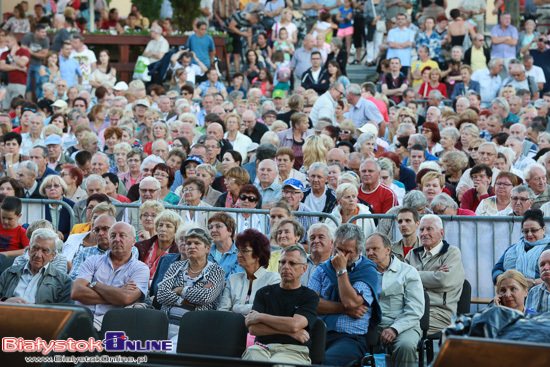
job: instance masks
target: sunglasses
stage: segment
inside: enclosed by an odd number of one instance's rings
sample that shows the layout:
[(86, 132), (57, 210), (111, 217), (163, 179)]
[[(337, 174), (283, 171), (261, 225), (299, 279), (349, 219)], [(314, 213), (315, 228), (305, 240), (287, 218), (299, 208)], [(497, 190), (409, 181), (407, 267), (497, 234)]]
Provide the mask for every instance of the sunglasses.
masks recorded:
[(351, 131), (349, 130), (343, 130), (339, 132), (342, 134), (351, 134)]
[(195, 234), (203, 235), (207, 233), (204, 229), (200, 228), (193, 228), (189, 230), (188, 230), (186, 234), (186, 236), (189, 236)]
[(243, 195), (243, 194), (239, 196), (239, 199), (242, 201), (257, 202), (258, 200), (255, 196), (251, 196)]

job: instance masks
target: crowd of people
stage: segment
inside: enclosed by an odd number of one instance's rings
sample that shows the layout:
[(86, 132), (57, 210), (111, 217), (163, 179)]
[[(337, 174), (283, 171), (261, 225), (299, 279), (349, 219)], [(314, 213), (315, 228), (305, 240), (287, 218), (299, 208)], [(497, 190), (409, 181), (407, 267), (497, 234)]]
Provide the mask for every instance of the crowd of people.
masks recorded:
[[(310, 333), (318, 317), (327, 324), (325, 365), (344, 365), (365, 355), (368, 328), (376, 328), (381, 344), (390, 345), (397, 366), (414, 366), (426, 291), (430, 301), (430, 336), (451, 325), (466, 277), (457, 238), (446, 238), (441, 216), (520, 216), (523, 236), (494, 264), (495, 304), (528, 313), (550, 312), (550, 241), (543, 218), (550, 215), (550, 51), (547, 35), (539, 33), (534, 22), (528, 19), (518, 31), (505, 9), (497, 8), (498, 22), (491, 30), (484, 23), (485, 4), (466, 0), (447, 17), (445, 1), (277, 0), (203, 0), (186, 47), (173, 49), (164, 36), (174, 34), (170, 18), (149, 21), (134, 4), (127, 19), (120, 19), (117, 10), (96, 4), (100, 28), (119, 32), (149, 30), (151, 37), (141, 56), (149, 60), (150, 80), (120, 80), (108, 50), (89, 49), (82, 31), (88, 2), (39, 1), (30, 15), (26, 0), (17, 6), (0, 31), (0, 69), (2, 73), (0, 127), (0, 255), (14, 264), (0, 275), (0, 293), (3, 302), (34, 304), (75, 302), (91, 309), (98, 330), (106, 311), (121, 307), (159, 308), (170, 318), (169, 338), (177, 340), (180, 319), (186, 312), (216, 309), (244, 314), (251, 337), (243, 358), (309, 364)], [(228, 60), (235, 72), (224, 77), (217, 66), (211, 28), (226, 31), (233, 48)], [(360, 85), (347, 78), (347, 65), (365, 63), (376, 68), (371, 80)], [(52, 199), (41, 207), (42, 218), (30, 221), (29, 205), (20, 199)], [(366, 214), (393, 214), (396, 219), (359, 217)], [(269, 215), (231, 209), (268, 209)], [(48, 28), (58, 32), (49, 38)]]

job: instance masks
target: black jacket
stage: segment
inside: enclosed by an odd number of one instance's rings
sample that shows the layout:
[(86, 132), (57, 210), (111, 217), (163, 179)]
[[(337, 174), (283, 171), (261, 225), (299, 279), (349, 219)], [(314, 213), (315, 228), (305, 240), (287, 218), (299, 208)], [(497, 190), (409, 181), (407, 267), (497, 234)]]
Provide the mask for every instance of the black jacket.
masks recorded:
[[(464, 55), (464, 64), (469, 65), (471, 65), (471, 58), (472, 48), (471, 48), (467, 50)], [(483, 51), (486, 59), (487, 64), (491, 59), (490, 54), (490, 49), (486, 47), (483, 47)]]
[(320, 95), (324, 93), (329, 89), (330, 83), (330, 76), (326, 68), (323, 67), (319, 74), (318, 82), (316, 84), (312, 74), (311, 67), (303, 74), (302, 78), (302, 82), (301, 86), (306, 89), (313, 89)]

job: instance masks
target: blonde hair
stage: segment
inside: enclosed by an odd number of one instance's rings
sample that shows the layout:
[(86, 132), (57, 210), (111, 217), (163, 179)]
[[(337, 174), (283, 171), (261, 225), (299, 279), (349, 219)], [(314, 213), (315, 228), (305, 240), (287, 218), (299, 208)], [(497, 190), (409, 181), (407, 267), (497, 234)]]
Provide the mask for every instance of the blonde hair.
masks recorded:
[(520, 272), (516, 270), (510, 269), (501, 274), (497, 282), (496, 289), (497, 287), (497, 292), (498, 294), (502, 281), (503, 281), (507, 279), (512, 279), (516, 281), (526, 290), (528, 290), (528, 284), (524, 275)]
[(358, 195), (358, 190), (356, 186), (350, 183), (344, 183), (340, 185), (339, 184), (336, 190), (336, 196), (337, 200), (339, 200), (343, 197), (346, 192), (350, 191)]
[(324, 136), (329, 139), (329, 137), (324, 135), (309, 135), (305, 140), (304, 144), (302, 148), (303, 152), (303, 163), (305, 170), (308, 170), (310, 165), (316, 162), (320, 162), (326, 164), (326, 157), (329, 150), (325, 144), (324, 139), (321, 137)]
[(236, 113), (229, 113), (228, 115), (227, 113), (225, 120), (224, 119), (224, 124), (227, 128), (227, 123), (230, 117), (231, 118), (237, 118), (238, 128), (239, 130), (242, 126), (242, 121), (240, 116)]
[(139, 216), (141, 217), (145, 209), (152, 209), (156, 211), (158, 215), (159, 214), (162, 213), (165, 209), (163, 205), (160, 203), (156, 201), (147, 201), (141, 205), (139, 209)]
[(288, 129), (288, 125), (283, 121), (279, 120), (277, 120), (271, 125), (270, 130), (273, 131), (274, 131), (279, 128), (284, 128), (285, 130)]
[(355, 136), (356, 129), (355, 125), (351, 119), (346, 119), (343, 119), (339, 126), (341, 130), (348, 130), (350, 131), (352, 136)]
[(443, 188), (445, 183), (445, 177), (441, 174), (437, 172), (433, 171), (430, 171), (423, 176), (421, 180), (420, 188), (422, 189), (425, 184), (430, 181), (434, 179), (438, 179), (439, 181), (440, 187)]
[(183, 223), (183, 218), (175, 212), (171, 210), (165, 210), (156, 216), (156, 217), (154, 221), (154, 227), (156, 231), (158, 226), (158, 225), (161, 220), (166, 221), (174, 225), (175, 227), (175, 232), (177, 232), (179, 228)]

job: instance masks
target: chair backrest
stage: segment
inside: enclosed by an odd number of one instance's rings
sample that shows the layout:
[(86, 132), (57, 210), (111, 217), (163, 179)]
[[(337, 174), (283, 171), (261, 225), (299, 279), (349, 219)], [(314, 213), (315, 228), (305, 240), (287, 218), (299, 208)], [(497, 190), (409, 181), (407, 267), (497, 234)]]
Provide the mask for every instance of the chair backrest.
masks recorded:
[(181, 319), (178, 340), (177, 353), (198, 354), (215, 356), (240, 358), (245, 350), (248, 330), (245, 325), (245, 319), (243, 315), (227, 311), (192, 311), (183, 315)]
[(1, 274), (8, 268), (13, 265), (15, 258), (16, 257), (8, 257), (3, 254), (0, 254), (0, 274)]
[(425, 302), (424, 313), (420, 320), (420, 327), (424, 335), (427, 335), (427, 332), (429, 328), (430, 306), (430, 300), (428, 292), (424, 292), (424, 298)]
[(470, 313), (471, 297), (471, 286), (469, 282), (465, 278), (463, 285), (463, 287), (461, 295), (457, 305), (457, 315), (467, 314)]
[(325, 353), (327, 328), (323, 320), (318, 318), (311, 330), (310, 335), (311, 342), (309, 355), (312, 362), (312, 364), (322, 364), (324, 357)]
[(165, 313), (159, 310), (139, 308), (116, 308), (108, 311), (104, 316), (99, 337), (103, 339), (106, 331), (124, 331), (129, 340), (139, 340), (143, 341), (152, 340), (166, 340), (168, 336), (168, 319)]

